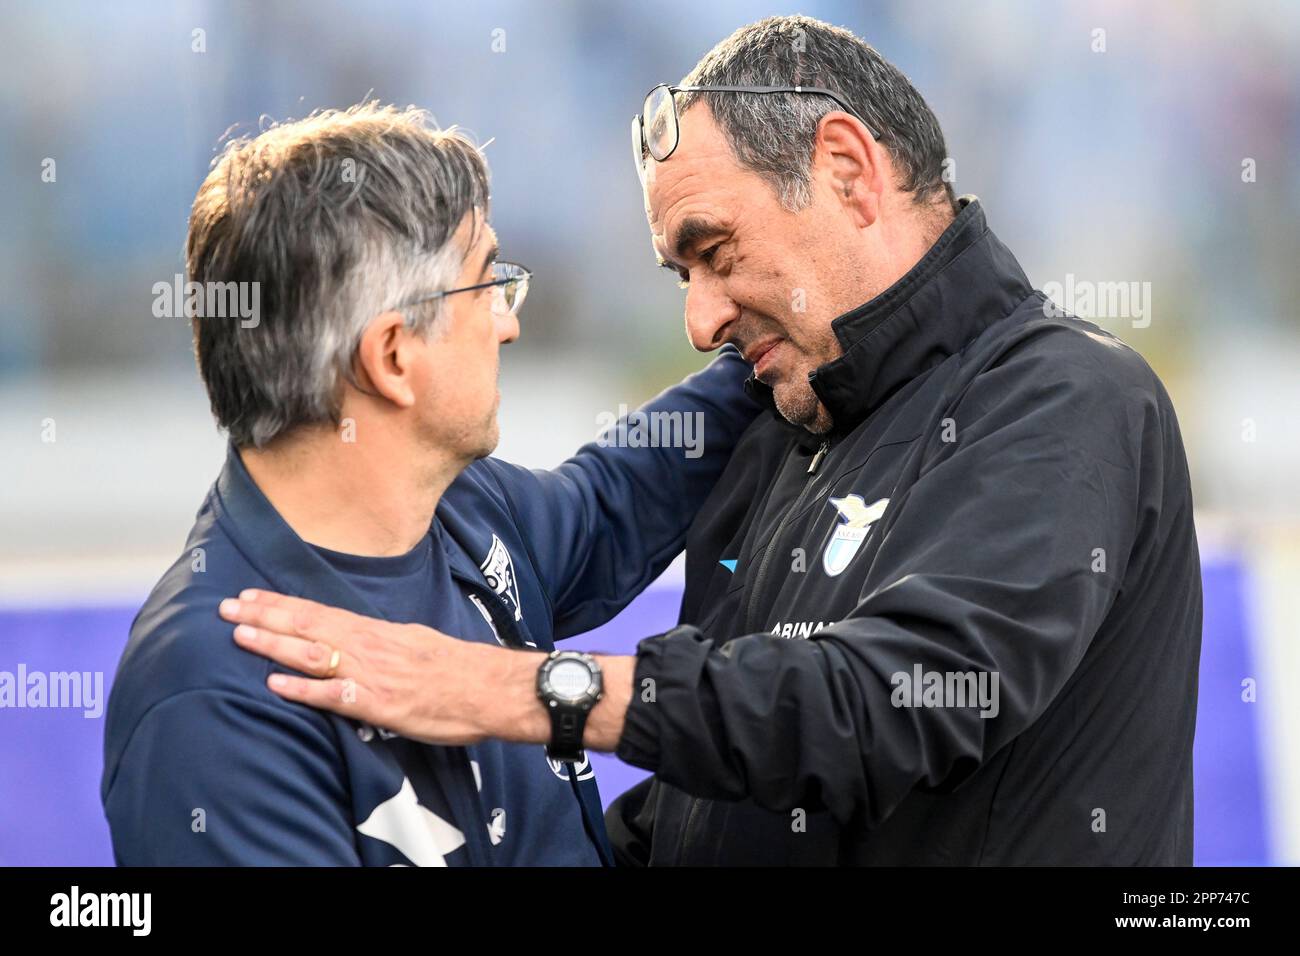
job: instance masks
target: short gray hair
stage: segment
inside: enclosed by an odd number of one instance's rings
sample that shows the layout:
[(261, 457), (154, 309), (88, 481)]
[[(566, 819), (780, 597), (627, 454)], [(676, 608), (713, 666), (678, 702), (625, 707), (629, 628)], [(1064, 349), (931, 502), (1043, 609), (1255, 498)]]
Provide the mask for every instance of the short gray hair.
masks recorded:
[[(943, 176), (946, 149), (941, 128), (929, 106), (904, 75), (873, 48), (847, 30), (804, 16), (769, 17), (741, 28), (713, 48), (681, 82), (681, 86), (816, 86), (840, 93), (866, 123), (878, 131), (901, 176), (899, 188), (912, 194), (917, 205), (928, 205), (944, 197), (955, 208), (955, 192)], [(680, 93), (679, 112), (704, 99), (741, 165), (758, 173), (773, 186), (783, 206), (795, 212), (811, 202), (810, 169), (816, 128), (823, 115), (841, 108), (829, 97), (805, 94), (746, 94), (726, 93)]]
[[(229, 143), (200, 187), (191, 211), (185, 261), (190, 282), (257, 282), (261, 314), (255, 328), (211, 317), (192, 320), (197, 359), (216, 419), (237, 447), (261, 446), (299, 425), (339, 421), (343, 381), (350, 377), (354, 353), (365, 327), (375, 315), (450, 286), (462, 268), (466, 251), (449, 242), (466, 215), (479, 210), (486, 219), (489, 198), (488, 169), (479, 147), (456, 129), (438, 130), (423, 110), (365, 103), (342, 110), (324, 110)], [(430, 335), (441, 317), (441, 299), (404, 311), (408, 326)]]

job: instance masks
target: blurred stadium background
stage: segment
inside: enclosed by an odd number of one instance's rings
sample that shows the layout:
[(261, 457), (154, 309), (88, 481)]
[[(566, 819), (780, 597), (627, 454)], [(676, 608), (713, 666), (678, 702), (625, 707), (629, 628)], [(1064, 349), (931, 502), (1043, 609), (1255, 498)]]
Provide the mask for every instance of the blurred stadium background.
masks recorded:
[[(1174, 395), (1192, 463), (1207, 592), (1196, 755), (1198, 864), (1300, 864), (1300, 651), (1294, 638), (1300, 576), (1300, 443), (1297, 439), (1300, 273), (1300, 5), (1288, 2), (833, 2), (810, 0), (795, 8), (750, 2), (554, 3), (311, 2), (94, 4), (57, 1), (0, 8), (0, 669), (104, 671), (106, 693), (136, 607), (177, 551), (224, 454), (193, 365), (187, 324), (152, 316), (152, 286), (181, 272), (186, 213), (223, 133), (368, 98), (423, 106), (485, 140), (494, 175), (493, 217), (505, 255), (536, 270), (520, 341), (503, 356), (502, 456), (532, 466), (552, 466), (595, 433), (598, 413), (642, 400), (704, 362), (684, 342), (681, 293), (652, 261), (626, 125), (650, 85), (679, 79), (710, 46), (742, 24), (773, 13), (803, 12), (851, 28), (902, 67), (934, 107), (947, 133), (959, 193), (974, 192), (1037, 286), (1076, 279), (1151, 283), (1151, 323), (1099, 319), (1148, 358)], [(73, 711), (0, 710), (0, 864), (103, 864), (113, 860), (98, 795), (102, 722)], [(621, 649), (674, 623), (680, 572), (672, 571), (615, 622), (577, 644)], [(597, 766), (607, 801), (641, 775), (606, 757)], [(42, 181), (45, 159), (55, 159), (55, 182)]]

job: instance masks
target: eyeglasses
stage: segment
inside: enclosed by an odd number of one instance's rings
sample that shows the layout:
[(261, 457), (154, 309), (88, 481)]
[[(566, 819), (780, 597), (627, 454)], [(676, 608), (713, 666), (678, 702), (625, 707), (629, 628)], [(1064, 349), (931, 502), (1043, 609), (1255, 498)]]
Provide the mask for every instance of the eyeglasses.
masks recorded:
[(462, 292), (493, 288), (492, 312), (497, 315), (517, 314), (526, 296), (532, 271), (523, 266), (513, 262), (497, 261), (492, 264), (492, 280), (483, 283), (432, 293), (397, 307), (396, 312), (424, 302)]
[(679, 125), (675, 94), (685, 92), (726, 92), (760, 94), (788, 93), (822, 95), (829, 97), (843, 110), (862, 122), (874, 139), (879, 140), (882, 136), (838, 94), (828, 89), (805, 86), (694, 86), (678, 87), (659, 83), (650, 90), (645, 98), (641, 112), (633, 117), (631, 129), (634, 158), (642, 185), (645, 186), (645, 164), (647, 155), (662, 163), (671, 156), (679, 143)]

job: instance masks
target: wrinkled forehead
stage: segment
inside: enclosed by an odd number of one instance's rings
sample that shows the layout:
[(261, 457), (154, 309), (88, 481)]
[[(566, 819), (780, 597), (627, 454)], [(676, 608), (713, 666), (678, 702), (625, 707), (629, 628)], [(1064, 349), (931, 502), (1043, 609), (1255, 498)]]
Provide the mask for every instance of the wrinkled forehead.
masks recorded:
[(730, 226), (747, 200), (746, 191), (754, 188), (757, 177), (740, 167), (706, 106), (699, 104), (680, 116), (680, 138), (676, 150), (663, 162), (647, 158), (645, 188), (646, 212), (656, 253), (662, 259), (673, 260), (685, 240), (700, 236), (681, 236), (684, 224), (691, 228), (685, 231), (697, 234), (703, 225), (712, 224), (723, 230)]

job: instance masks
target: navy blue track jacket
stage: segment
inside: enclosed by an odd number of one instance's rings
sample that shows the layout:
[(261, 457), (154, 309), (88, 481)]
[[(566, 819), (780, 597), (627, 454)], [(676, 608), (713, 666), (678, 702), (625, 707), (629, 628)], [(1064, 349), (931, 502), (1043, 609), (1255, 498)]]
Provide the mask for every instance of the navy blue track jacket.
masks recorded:
[[(233, 644), (231, 625), (218, 617), (218, 602), (248, 587), (271, 589), (378, 617), (377, 610), (284, 522), (249, 477), (233, 448), (225, 467), (203, 504), (182, 555), (157, 584), (135, 621), (114, 682), (107, 710), (102, 798), (120, 865), (434, 865), (493, 864), (492, 807), (485, 806), (467, 748), (430, 746), (279, 698), (264, 686), (270, 672), (284, 669)], [(682, 447), (642, 447), (625, 419), (613, 433), (630, 439), (625, 445), (591, 443), (553, 471), (530, 470), (489, 458), (473, 464), (446, 490), (434, 518), (457, 590), (439, 596), (439, 603), (472, 602), (505, 645), (553, 649), (554, 641), (591, 629), (610, 619), (659, 574), (683, 548), (688, 525), (717, 480), (738, 438), (760, 409), (742, 388), (750, 367), (729, 347), (715, 362), (645, 405), (641, 411), (700, 416), (703, 455), (691, 458)], [(564, 765), (565, 782), (582, 808), (588, 836), (606, 863), (611, 860), (596, 782), (589, 768)]]

